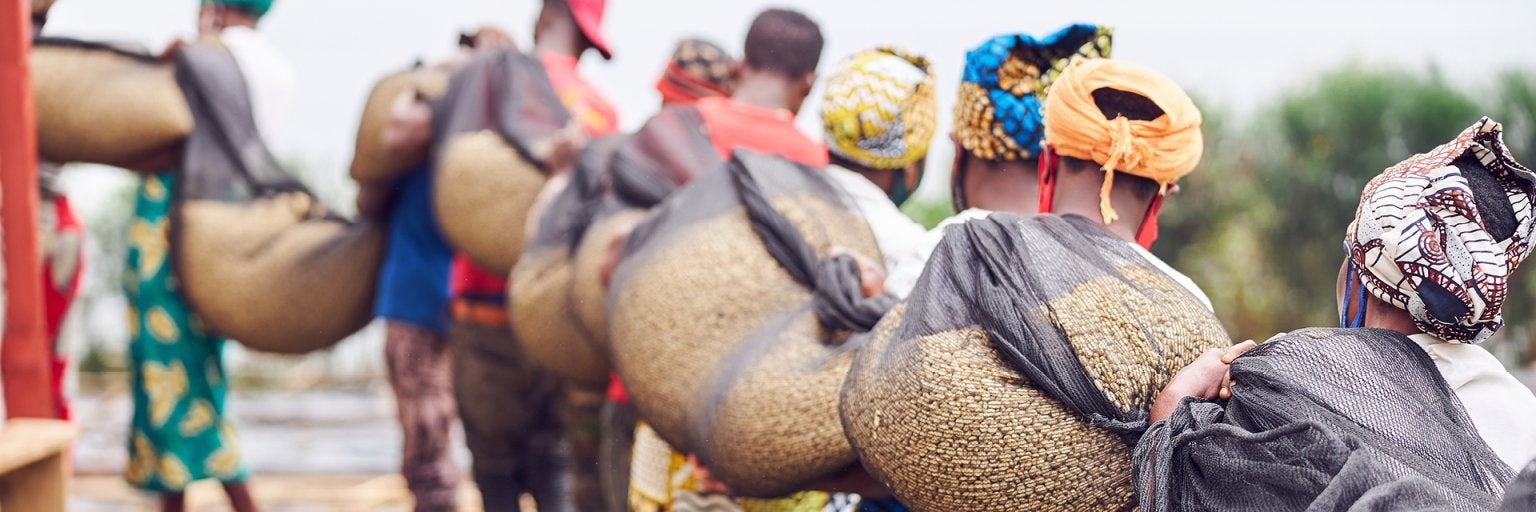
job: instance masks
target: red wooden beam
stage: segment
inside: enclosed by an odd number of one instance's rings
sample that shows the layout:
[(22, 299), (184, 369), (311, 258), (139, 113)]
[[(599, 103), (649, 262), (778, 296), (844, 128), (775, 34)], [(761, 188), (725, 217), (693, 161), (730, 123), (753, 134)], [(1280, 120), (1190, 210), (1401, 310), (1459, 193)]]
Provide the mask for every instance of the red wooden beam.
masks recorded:
[(5, 329), (0, 344), (0, 377), (3, 381), (5, 408), (9, 417), (53, 418), (56, 407), (49, 385), (50, 355), (43, 322), (41, 258), (38, 243), (38, 203), (36, 127), (29, 64), (31, 34), (30, 3), (26, 0), (0, 0), (0, 226), (4, 251)]

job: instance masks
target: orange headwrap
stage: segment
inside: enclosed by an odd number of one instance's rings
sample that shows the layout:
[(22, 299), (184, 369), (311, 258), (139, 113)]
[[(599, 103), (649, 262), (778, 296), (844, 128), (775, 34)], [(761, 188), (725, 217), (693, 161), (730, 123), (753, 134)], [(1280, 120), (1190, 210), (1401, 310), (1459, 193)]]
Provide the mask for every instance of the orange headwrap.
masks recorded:
[[(1078, 58), (1055, 81), (1045, 107), (1045, 143), (1054, 149), (1059, 155), (1092, 161), (1101, 165), (1106, 173), (1100, 195), (1102, 220), (1107, 224), (1119, 218), (1108, 199), (1115, 172), (1123, 172), (1153, 180), (1162, 185), (1159, 194), (1165, 194), (1168, 186), (1195, 169), (1203, 153), (1200, 112), (1183, 90), (1165, 76), (1138, 65), (1116, 60)], [(1091, 94), (1103, 87), (1144, 96), (1164, 111), (1164, 115), (1149, 121), (1133, 121), (1121, 116), (1107, 120)]]

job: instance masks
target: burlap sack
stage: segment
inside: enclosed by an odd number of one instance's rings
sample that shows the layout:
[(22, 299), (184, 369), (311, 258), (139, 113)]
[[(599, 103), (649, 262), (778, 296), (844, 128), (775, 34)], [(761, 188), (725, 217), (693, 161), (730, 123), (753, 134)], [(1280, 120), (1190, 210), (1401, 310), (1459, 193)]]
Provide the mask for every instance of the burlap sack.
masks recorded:
[(608, 289), (601, 284), (601, 269), (616, 238), (645, 218), (647, 211), (636, 208), (623, 208), (600, 216), (582, 239), (572, 260), (574, 269), (571, 284), (571, 305), (576, 318), (584, 330), (591, 335), (593, 343), (602, 353), (607, 354), (611, 347), (608, 323)]
[(387, 76), (376, 84), (366, 101), (359, 123), (350, 174), (353, 179), (363, 184), (388, 184), (405, 172), (420, 163), (390, 157), (383, 146), (383, 132), (391, 118), (393, 104), (403, 91), (415, 88), (424, 99), (437, 100), (445, 94), (448, 84), (448, 74), (446, 70), (434, 67), (419, 67)]
[(513, 270), (508, 285), (508, 305), (513, 331), (524, 352), (541, 367), (577, 386), (600, 389), (608, 384), (610, 368), (606, 352), (598, 348), (591, 333), (578, 324), (572, 299), (572, 284), (575, 280), (572, 254), (575, 241), (580, 239), (587, 223), (599, 207), (600, 183), (623, 136), (602, 138), (586, 148), (572, 172), (550, 181), (533, 210), (533, 233), (524, 253)]
[[(126, 167), (176, 149), (193, 128), (193, 118), (170, 64), (158, 62), (151, 56), (85, 42), (45, 38), (35, 42), (30, 58), (36, 113), (39, 157), (52, 162), (87, 162)], [(137, 169), (145, 171), (159, 171), (164, 169)]]
[(175, 191), (170, 244), (182, 293), (209, 328), (258, 350), (285, 353), (302, 353), (328, 347), (365, 325), (371, 319), (374, 286), (383, 253), (383, 233), (376, 225), (351, 223), (332, 215), (269, 153), (255, 125), (242, 73), (228, 51), (216, 45), (188, 43), (176, 55), (178, 82), (196, 121), (185, 143)]
[(306, 194), (292, 193), (250, 202), (188, 201), (180, 204), (174, 228), (178, 230), (176, 267), (183, 293), (208, 327), (253, 349), (266, 352), (302, 354), (326, 348), (365, 326), (372, 319), (373, 293), (383, 254), (384, 234), (378, 225), (324, 218), (324, 208)]
[(499, 274), (509, 273), (521, 254), (525, 238), (528, 209), (549, 178), (509, 145), (494, 131), (486, 130), (453, 137), (442, 147), (434, 189), (434, 207), (446, 240), (484, 270)]
[(702, 121), (693, 107), (670, 107), (662, 110), (633, 135), (613, 135), (589, 144), (565, 184), (554, 183), (543, 193), (553, 196), (537, 218), (537, 233), (531, 238), (511, 277), (509, 306), (518, 341), (547, 368), (581, 385), (606, 385), (608, 377), (607, 289), (600, 281), (601, 268), (615, 239), (684, 181), (722, 165), (709, 139), (701, 133)]
[(802, 236), (816, 256), (825, 257), (833, 245), (873, 255), (879, 252), (868, 227), (820, 172), (769, 157), (738, 152), (729, 172), (707, 173), (673, 195), (632, 233), (610, 293), (610, 331), (615, 364), (643, 418), (671, 445), (698, 455), (714, 476), (742, 496), (778, 496), (799, 490), (807, 483), (855, 461), (837, 418), (837, 392), (852, 356), (837, 346), (848, 334), (829, 330), (819, 323), (812, 292), (781, 266), (757, 231), (732, 180), (743, 173), (756, 179), (767, 200)]
[(434, 103), (434, 127), (437, 163), (434, 185), (434, 209), (446, 240), (481, 268), (497, 274), (508, 275), (523, 251), (528, 223), (528, 211), (548, 179), (549, 164), (558, 141), (573, 129), (573, 121), (537, 60), (510, 49), (496, 52), (483, 52), (453, 73), (446, 96)]
[[(1130, 475), (1130, 444), (1146, 426), (1147, 408), (1168, 379), (1204, 351), (1231, 343), (1218, 321), (1199, 299), (1150, 263), (1135, 249), (1084, 218), (1043, 216), (1032, 219), (998, 214), (949, 229), (923, 277), (896, 319), (889, 315), (859, 352), (842, 390), (841, 413), (849, 437), (866, 469), (915, 510), (1123, 510), (1134, 506)], [(1028, 378), (1015, 359), (1029, 361), (1036, 376)]]

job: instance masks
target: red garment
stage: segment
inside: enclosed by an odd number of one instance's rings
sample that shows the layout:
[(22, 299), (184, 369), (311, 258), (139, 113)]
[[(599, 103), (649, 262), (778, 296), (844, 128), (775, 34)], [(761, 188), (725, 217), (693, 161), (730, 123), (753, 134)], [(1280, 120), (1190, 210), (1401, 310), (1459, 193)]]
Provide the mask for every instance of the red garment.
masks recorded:
[(768, 109), (723, 98), (705, 98), (698, 101), (697, 106), (709, 135), (717, 151), (724, 158), (728, 160), (733, 149), (744, 149), (761, 153), (777, 155), (818, 169), (826, 167), (829, 163), (828, 149), (823, 143), (807, 136), (796, 127), (793, 114), (785, 110)]
[(51, 366), (50, 387), (58, 406), (57, 419), (71, 420), (72, 414), (64, 392), (64, 379), (69, 360), (59, 351), (58, 340), (63, 321), (78, 292), (83, 266), (83, 251), (84, 229), (64, 196), (57, 195), (51, 200), (44, 200), (43, 208), (53, 208), (52, 215), (44, 215), (45, 225), (41, 228), (46, 229), (42, 269), (44, 286), (43, 295), (45, 333), (50, 341), (53, 360)]
[[(546, 52), (539, 56), (554, 89), (573, 118), (579, 121), (589, 136), (595, 139), (617, 131), (617, 114), (609, 101), (600, 93), (579, 73), (577, 59), (567, 56)], [(506, 276), (499, 276), (485, 271), (477, 267), (462, 255), (455, 255), (451, 275), (450, 289), (453, 296), (489, 302), (500, 302), (505, 300)]]

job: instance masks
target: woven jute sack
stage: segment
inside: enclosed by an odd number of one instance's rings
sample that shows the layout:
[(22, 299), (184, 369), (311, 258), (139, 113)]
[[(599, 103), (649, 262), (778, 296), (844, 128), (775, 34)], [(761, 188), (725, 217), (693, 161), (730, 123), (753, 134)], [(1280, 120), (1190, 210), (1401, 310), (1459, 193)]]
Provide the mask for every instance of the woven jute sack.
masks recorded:
[[(938, 255), (958, 237), (968, 235), (951, 227), (912, 297), (886, 317), (884, 325), (860, 349), (842, 390), (841, 413), (847, 434), (865, 468), (914, 510), (1124, 510), (1134, 505), (1130, 466), (1132, 448), (1125, 437), (1094, 425), (1020, 373), (1002, 357), (990, 332), (975, 321), (978, 297), (945, 296), (933, 274), (997, 275), (987, 265), (964, 258), (952, 259)], [(1118, 257), (1103, 257), (1116, 272), (1082, 279), (1042, 276), (1070, 291), (1038, 293), (1047, 299), (1037, 312), (998, 309), (998, 315), (1034, 315), (1059, 329), (1071, 349), (1052, 362), (1079, 366), (1098, 393), (1145, 424), (1145, 412), (1168, 379), (1206, 350), (1231, 344), (1225, 332), (1204, 304), (1173, 280), (1143, 262), (1131, 263), (1136, 254), (1125, 248)], [(1062, 259), (1034, 259), (1068, 267)], [(1017, 256), (1006, 252), (990, 256), (1004, 260)]]
[(494, 131), (484, 130), (452, 137), (442, 148), (434, 188), (434, 205), (439, 223), (448, 242), (485, 270), (500, 274), (509, 274), (522, 252), (530, 207), (549, 177), (527, 160)]
[(526, 356), (540, 367), (577, 386), (600, 389), (607, 385), (611, 367), (606, 354), (598, 350), (588, 334), (577, 323), (571, 311), (571, 286), (574, 269), (567, 251), (553, 250), (530, 254), (520, 259), (509, 281), (508, 304), (511, 322), (518, 342)]
[[(838, 346), (847, 334), (823, 329), (811, 311), (812, 295), (777, 262), (754, 229), (730, 182), (731, 172), (707, 173), (673, 195), (632, 233), (610, 292), (610, 334), (615, 365), (640, 412), (663, 439), (682, 451), (697, 454), (713, 476), (742, 496), (774, 497), (790, 493), (855, 461), (837, 417), (837, 393), (852, 357)], [(880, 254), (867, 225), (816, 171), (783, 162), (771, 165), (745, 165), (760, 182), (771, 205), (794, 225), (819, 257), (836, 245), (866, 254)], [(745, 157), (739, 152), (734, 167)]]
[(376, 224), (342, 221), (324, 215), (324, 208), (306, 193), (286, 193), (263, 199), (238, 203), (202, 200), (182, 202), (175, 221), (177, 274), (187, 298), (208, 327), (257, 351), (300, 354), (328, 348), (366, 325), (371, 320), (375, 282), (382, 258), (385, 234)]
[[(158, 62), (151, 57), (84, 42), (43, 39), (32, 48), (30, 62), (36, 110), (39, 157), (52, 162), (87, 162), (127, 167), (171, 151), (192, 131), (193, 118), (170, 64)], [(156, 171), (164, 169), (138, 169), (146, 171)]]
[(606, 355), (611, 349), (608, 321), (608, 288), (601, 284), (601, 268), (616, 238), (645, 218), (646, 210), (630, 208), (624, 208), (600, 216), (582, 239), (573, 257), (574, 270), (571, 285), (571, 306), (579, 323), (591, 337), (597, 348)]
[(448, 86), (448, 71), (435, 67), (421, 67), (385, 76), (376, 84), (367, 99), (359, 123), (350, 175), (356, 182), (368, 184), (386, 184), (420, 163), (390, 157), (383, 146), (382, 134), (390, 120), (393, 102), (406, 90), (415, 90), (423, 99), (432, 100), (442, 98)]
[(573, 284), (577, 281), (574, 252), (600, 205), (601, 182), (616, 148), (623, 140), (622, 136), (602, 138), (585, 148), (573, 171), (551, 178), (532, 209), (529, 240), (509, 279), (508, 298), (509, 317), (518, 342), (531, 361), (571, 384), (587, 388), (604, 389), (608, 383), (611, 369), (607, 352), (596, 344), (593, 332), (581, 325), (575, 313)]

